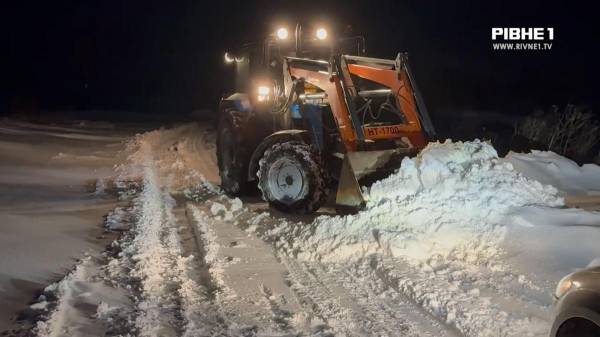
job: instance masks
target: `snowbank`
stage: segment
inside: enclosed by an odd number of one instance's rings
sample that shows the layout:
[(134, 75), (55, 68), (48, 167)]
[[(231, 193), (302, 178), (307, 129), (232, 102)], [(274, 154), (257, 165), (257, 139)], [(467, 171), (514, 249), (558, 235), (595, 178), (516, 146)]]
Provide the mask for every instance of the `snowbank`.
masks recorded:
[(506, 230), (504, 225), (505, 215), (524, 205), (561, 206), (563, 202), (556, 189), (527, 178), (516, 172), (510, 164), (500, 161), (493, 147), (485, 142), (432, 143), (415, 158), (404, 158), (401, 168), (394, 174), (374, 184), (367, 192), (369, 201), (365, 210), (355, 215), (316, 218), (316, 232), (308, 239), (323, 260), (337, 260), (356, 253), (358, 248), (361, 253), (377, 249), (382, 249), (394, 255), (421, 261), (437, 254), (447, 255), (458, 249), (463, 250), (464, 258), (475, 263), (490, 257), (482, 252), (494, 253), (488, 249), (504, 237)]
[(511, 152), (506, 156), (504, 160), (510, 163), (520, 172), (529, 178), (554, 186), (566, 194), (575, 194), (600, 195), (600, 166), (593, 164), (585, 164), (581, 166), (569, 159), (550, 151), (540, 151), (534, 150), (530, 153), (517, 153)]
[(181, 191), (198, 182), (203, 182), (206, 188), (217, 190), (214, 186), (218, 186), (219, 182), (214, 145), (214, 134), (205, 127), (200, 127), (193, 122), (169, 129), (160, 129), (137, 135), (127, 143), (128, 160), (130, 164), (119, 167), (119, 179), (123, 181), (139, 180), (144, 164), (148, 161), (143, 157), (147, 154), (139, 149), (146, 146), (153, 156), (154, 166), (159, 177), (165, 177), (170, 188), (175, 191)]

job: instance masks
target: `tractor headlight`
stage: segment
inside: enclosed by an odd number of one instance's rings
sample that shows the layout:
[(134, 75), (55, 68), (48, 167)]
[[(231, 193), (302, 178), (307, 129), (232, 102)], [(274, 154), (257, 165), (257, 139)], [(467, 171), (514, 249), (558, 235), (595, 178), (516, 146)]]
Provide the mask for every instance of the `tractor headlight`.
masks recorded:
[(327, 38), (328, 34), (326, 29), (324, 28), (319, 28), (315, 31), (315, 35), (318, 40), (324, 40)]
[(257, 91), (258, 95), (258, 101), (260, 102), (264, 102), (268, 100), (269, 99), (270, 91), (271, 91), (270, 87), (266, 86), (259, 86)]
[(283, 27), (281, 27), (276, 31), (276, 35), (279, 40), (283, 40), (287, 39), (289, 34), (287, 29)]
[(235, 61), (235, 57), (231, 55), (227, 52), (224, 55), (224, 59), (225, 63), (229, 64), (234, 62)]

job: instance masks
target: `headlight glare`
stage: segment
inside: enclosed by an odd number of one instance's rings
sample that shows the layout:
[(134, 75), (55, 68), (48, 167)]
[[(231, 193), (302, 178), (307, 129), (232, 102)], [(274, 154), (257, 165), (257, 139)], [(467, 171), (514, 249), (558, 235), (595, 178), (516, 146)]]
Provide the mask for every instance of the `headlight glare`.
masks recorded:
[(265, 96), (269, 94), (270, 92), (270, 88), (266, 86), (259, 86), (258, 89), (258, 94), (261, 95)]
[(318, 28), (315, 33), (317, 39), (321, 40), (325, 40), (326, 39), (328, 34), (327, 35), (327, 30), (324, 28)]
[(281, 27), (276, 31), (276, 35), (279, 40), (283, 40), (287, 39), (289, 34), (287, 29), (283, 27)]
[(270, 87), (266, 86), (259, 86), (257, 90), (258, 95), (257, 98), (259, 102), (263, 102), (268, 100), (270, 93), (271, 90)]
[(233, 63), (235, 61), (235, 57), (234, 57), (227, 52), (224, 55), (224, 59), (225, 63)]

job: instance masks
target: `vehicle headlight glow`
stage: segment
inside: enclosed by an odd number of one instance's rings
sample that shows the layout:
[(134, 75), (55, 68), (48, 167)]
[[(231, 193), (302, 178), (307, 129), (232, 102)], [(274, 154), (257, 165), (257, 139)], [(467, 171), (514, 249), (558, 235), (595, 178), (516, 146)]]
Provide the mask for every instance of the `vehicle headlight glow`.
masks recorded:
[(226, 63), (233, 63), (235, 60), (235, 58), (231, 56), (227, 51), (224, 55), (224, 59)]
[(554, 295), (557, 299), (563, 296), (567, 291), (571, 289), (574, 284), (574, 283), (571, 279), (572, 274), (569, 274), (561, 279), (556, 287)]
[(323, 28), (320, 28), (316, 30), (315, 34), (317, 39), (321, 40), (325, 40), (326, 39), (328, 34), (327, 35), (327, 30)]
[(258, 94), (261, 95), (265, 96), (269, 94), (270, 92), (270, 88), (266, 86), (259, 86), (258, 89)]
[(283, 40), (287, 39), (289, 34), (288, 35), (288, 31), (286, 28), (282, 27), (283, 28), (279, 28), (276, 32), (276, 35), (278, 39)]
[(263, 102), (267, 100), (269, 96), (270, 92), (270, 88), (266, 86), (259, 86), (257, 91), (258, 93), (258, 100), (259, 102)]

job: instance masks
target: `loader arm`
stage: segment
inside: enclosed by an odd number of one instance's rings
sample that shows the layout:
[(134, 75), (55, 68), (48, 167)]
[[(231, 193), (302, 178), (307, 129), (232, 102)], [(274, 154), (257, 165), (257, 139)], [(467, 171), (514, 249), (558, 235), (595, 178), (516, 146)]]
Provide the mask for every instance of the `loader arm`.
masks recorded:
[[(415, 91), (409, 71), (400, 54), (396, 60), (389, 60), (343, 55), (333, 58), (330, 62), (315, 60), (287, 57), (288, 65), (287, 69), (292, 78), (300, 79), (323, 91), (327, 100), (338, 129), (339, 137), (345, 148), (341, 170), (338, 175), (338, 188), (336, 198), (336, 204), (343, 207), (358, 208), (364, 206), (366, 202), (359, 184), (359, 180), (386, 172), (390, 173), (395, 169), (388, 164), (398, 163), (397, 159), (409, 155), (414, 155), (427, 145), (429, 133), (422, 125), (429, 126), (427, 112)], [(381, 99), (383, 93), (386, 102), (391, 102), (394, 120), (378, 120), (378, 116), (370, 118), (376, 122), (365, 122), (365, 115), (374, 116), (370, 110), (375, 94)], [(379, 114), (384, 103), (379, 103)], [(356, 102), (363, 105), (359, 108), (355, 106)], [(362, 112), (362, 120), (358, 117)]]
[(340, 80), (337, 74), (331, 74), (320, 71), (316, 71), (290, 66), (289, 69), (290, 73), (293, 77), (300, 78), (313, 85), (322, 89), (326, 94), (342, 140), (348, 152), (355, 151), (357, 136), (349, 116), (349, 111), (344, 96), (343, 88), (341, 87)]

